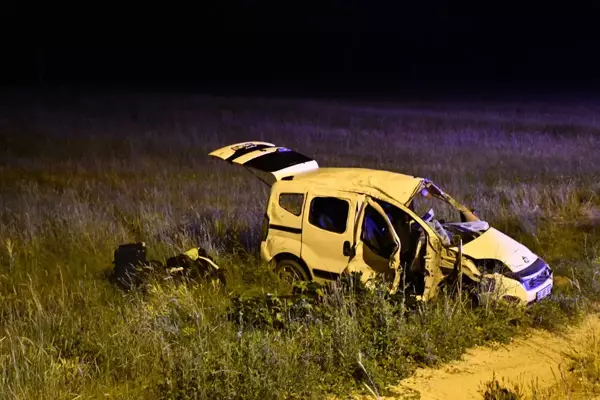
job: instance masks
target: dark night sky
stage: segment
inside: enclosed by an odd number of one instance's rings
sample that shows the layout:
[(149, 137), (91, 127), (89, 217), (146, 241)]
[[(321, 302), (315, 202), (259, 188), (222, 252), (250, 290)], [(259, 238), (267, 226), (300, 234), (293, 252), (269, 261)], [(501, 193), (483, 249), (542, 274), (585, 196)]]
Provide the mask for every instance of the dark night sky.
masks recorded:
[[(5, 85), (52, 85), (113, 87), (188, 88), (195, 90), (212, 90), (347, 91), (352, 92), (414, 89), (427, 90), (436, 87), (450, 87), (456, 90), (483, 90), (487, 88), (540, 88), (550, 90), (568, 86), (592, 89), (600, 84), (600, 20), (595, 9), (570, 5), (566, 8), (490, 9), (487, 16), (467, 16), (475, 14), (486, 15), (484, 8), (440, 6), (434, 3), (423, 3), (411, 6), (379, 6), (374, 3), (344, 3), (336, 7), (301, 8), (298, 2), (295, 8), (253, 7), (249, 1), (200, 12), (170, 11), (152, 18), (140, 14), (88, 13), (87, 18), (28, 18), (28, 27), (4, 42), (3, 62), (0, 67), (1, 82)], [(26, 32), (34, 35), (36, 39), (26, 39)], [(531, 16), (518, 16), (519, 9)], [(95, 15), (101, 22), (92, 22)]]

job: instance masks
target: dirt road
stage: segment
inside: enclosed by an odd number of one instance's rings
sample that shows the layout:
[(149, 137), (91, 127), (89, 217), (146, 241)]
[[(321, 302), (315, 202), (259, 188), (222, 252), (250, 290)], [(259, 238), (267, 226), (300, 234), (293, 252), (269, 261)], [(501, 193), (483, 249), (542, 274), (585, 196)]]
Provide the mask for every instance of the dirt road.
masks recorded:
[(392, 389), (395, 393), (394, 397), (386, 397), (382, 399), (411, 399), (432, 400), (451, 399), (455, 400), (470, 399), (483, 399), (480, 390), (483, 383), (492, 379), (494, 372), (499, 382), (518, 383), (523, 389), (529, 389), (534, 381), (539, 389), (548, 387), (559, 381), (561, 372), (565, 372), (568, 361), (565, 353), (573, 349), (580, 349), (585, 342), (585, 337), (593, 331), (600, 332), (600, 317), (595, 315), (589, 317), (579, 326), (559, 335), (537, 330), (532, 332), (526, 337), (515, 339), (511, 344), (492, 347), (477, 347), (468, 351), (461, 360), (450, 363), (438, 369), (427, 368), (418, 370), (413, 376), (402, 381)]

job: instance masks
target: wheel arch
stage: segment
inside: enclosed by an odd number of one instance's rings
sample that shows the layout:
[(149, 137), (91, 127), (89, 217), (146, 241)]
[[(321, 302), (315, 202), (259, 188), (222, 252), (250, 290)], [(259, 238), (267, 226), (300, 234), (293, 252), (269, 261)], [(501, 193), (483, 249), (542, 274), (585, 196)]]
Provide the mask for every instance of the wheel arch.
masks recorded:
[(272, 258), (274, 259), (276, 263), (278, 262), (286, 259), (295, 261), (299, 264), (300, 264), (306, 273), (310, 278), (312, 280), (314, 279), (313, 275), (310, 269), (304, 261), (299, 257), (291, 253), (283, 252), (284, 253), (279, 253)]

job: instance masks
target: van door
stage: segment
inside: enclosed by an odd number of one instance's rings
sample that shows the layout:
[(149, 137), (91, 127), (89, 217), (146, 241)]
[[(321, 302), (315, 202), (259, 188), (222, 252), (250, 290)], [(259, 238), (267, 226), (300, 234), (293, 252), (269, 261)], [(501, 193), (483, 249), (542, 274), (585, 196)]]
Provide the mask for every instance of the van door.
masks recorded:
[(388, 216), (379, 204), (367, 196), (358, 216), (355, 232), (355, 255), (348, 265), (348, 272), (363, 272), (362, 280), (366, 282), (377, 275), (384, 274), (389, 281), (393, 281), (393, 291), (397, 288), (399, 281), (401, 243)]
[(336, 279), (349, 264), (354, 237), (354, 223), (357, 212), (356, 208), (361, 196), (353, 193), (331, 190), (324, 192), (310, 192), (307, 197), (303, 220), (301, 257), (312, 271), (315, 278)]
[(261, 258), (267, 262), (272, 260), (278, 254), (289, 253), (301, 259), (301, 253), (303, 212), (306, 194), (303, 190), (283, 189), (282, 191), (276, 184), (271, 194), (263, 223), (261, 247)]

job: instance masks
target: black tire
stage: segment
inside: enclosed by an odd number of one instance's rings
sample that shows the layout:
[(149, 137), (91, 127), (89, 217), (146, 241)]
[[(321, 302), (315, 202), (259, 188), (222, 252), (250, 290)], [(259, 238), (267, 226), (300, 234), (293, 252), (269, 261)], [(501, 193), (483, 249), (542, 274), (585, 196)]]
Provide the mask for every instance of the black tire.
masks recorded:
[(275, 268), (275, 272), (280, 279), (286, 281), (291, 284), (297, 281), (309, 281), (310, 279), (305, 268), (301, 264), (294, 260), (290, 259), (283, 259), (278, 261)]
[(468, 302), (472, 308), (479, 306), (479, 291), (478, 284), (466, 276), (462, 275), (462, 285), (459, 285), (459, 278), (453, 273), (441, 281), (439, 285), (439, 294), (445, 291), (448, 296), (453, 299), (458, 299), (460, 294), (462, 295), (462, 299)]

